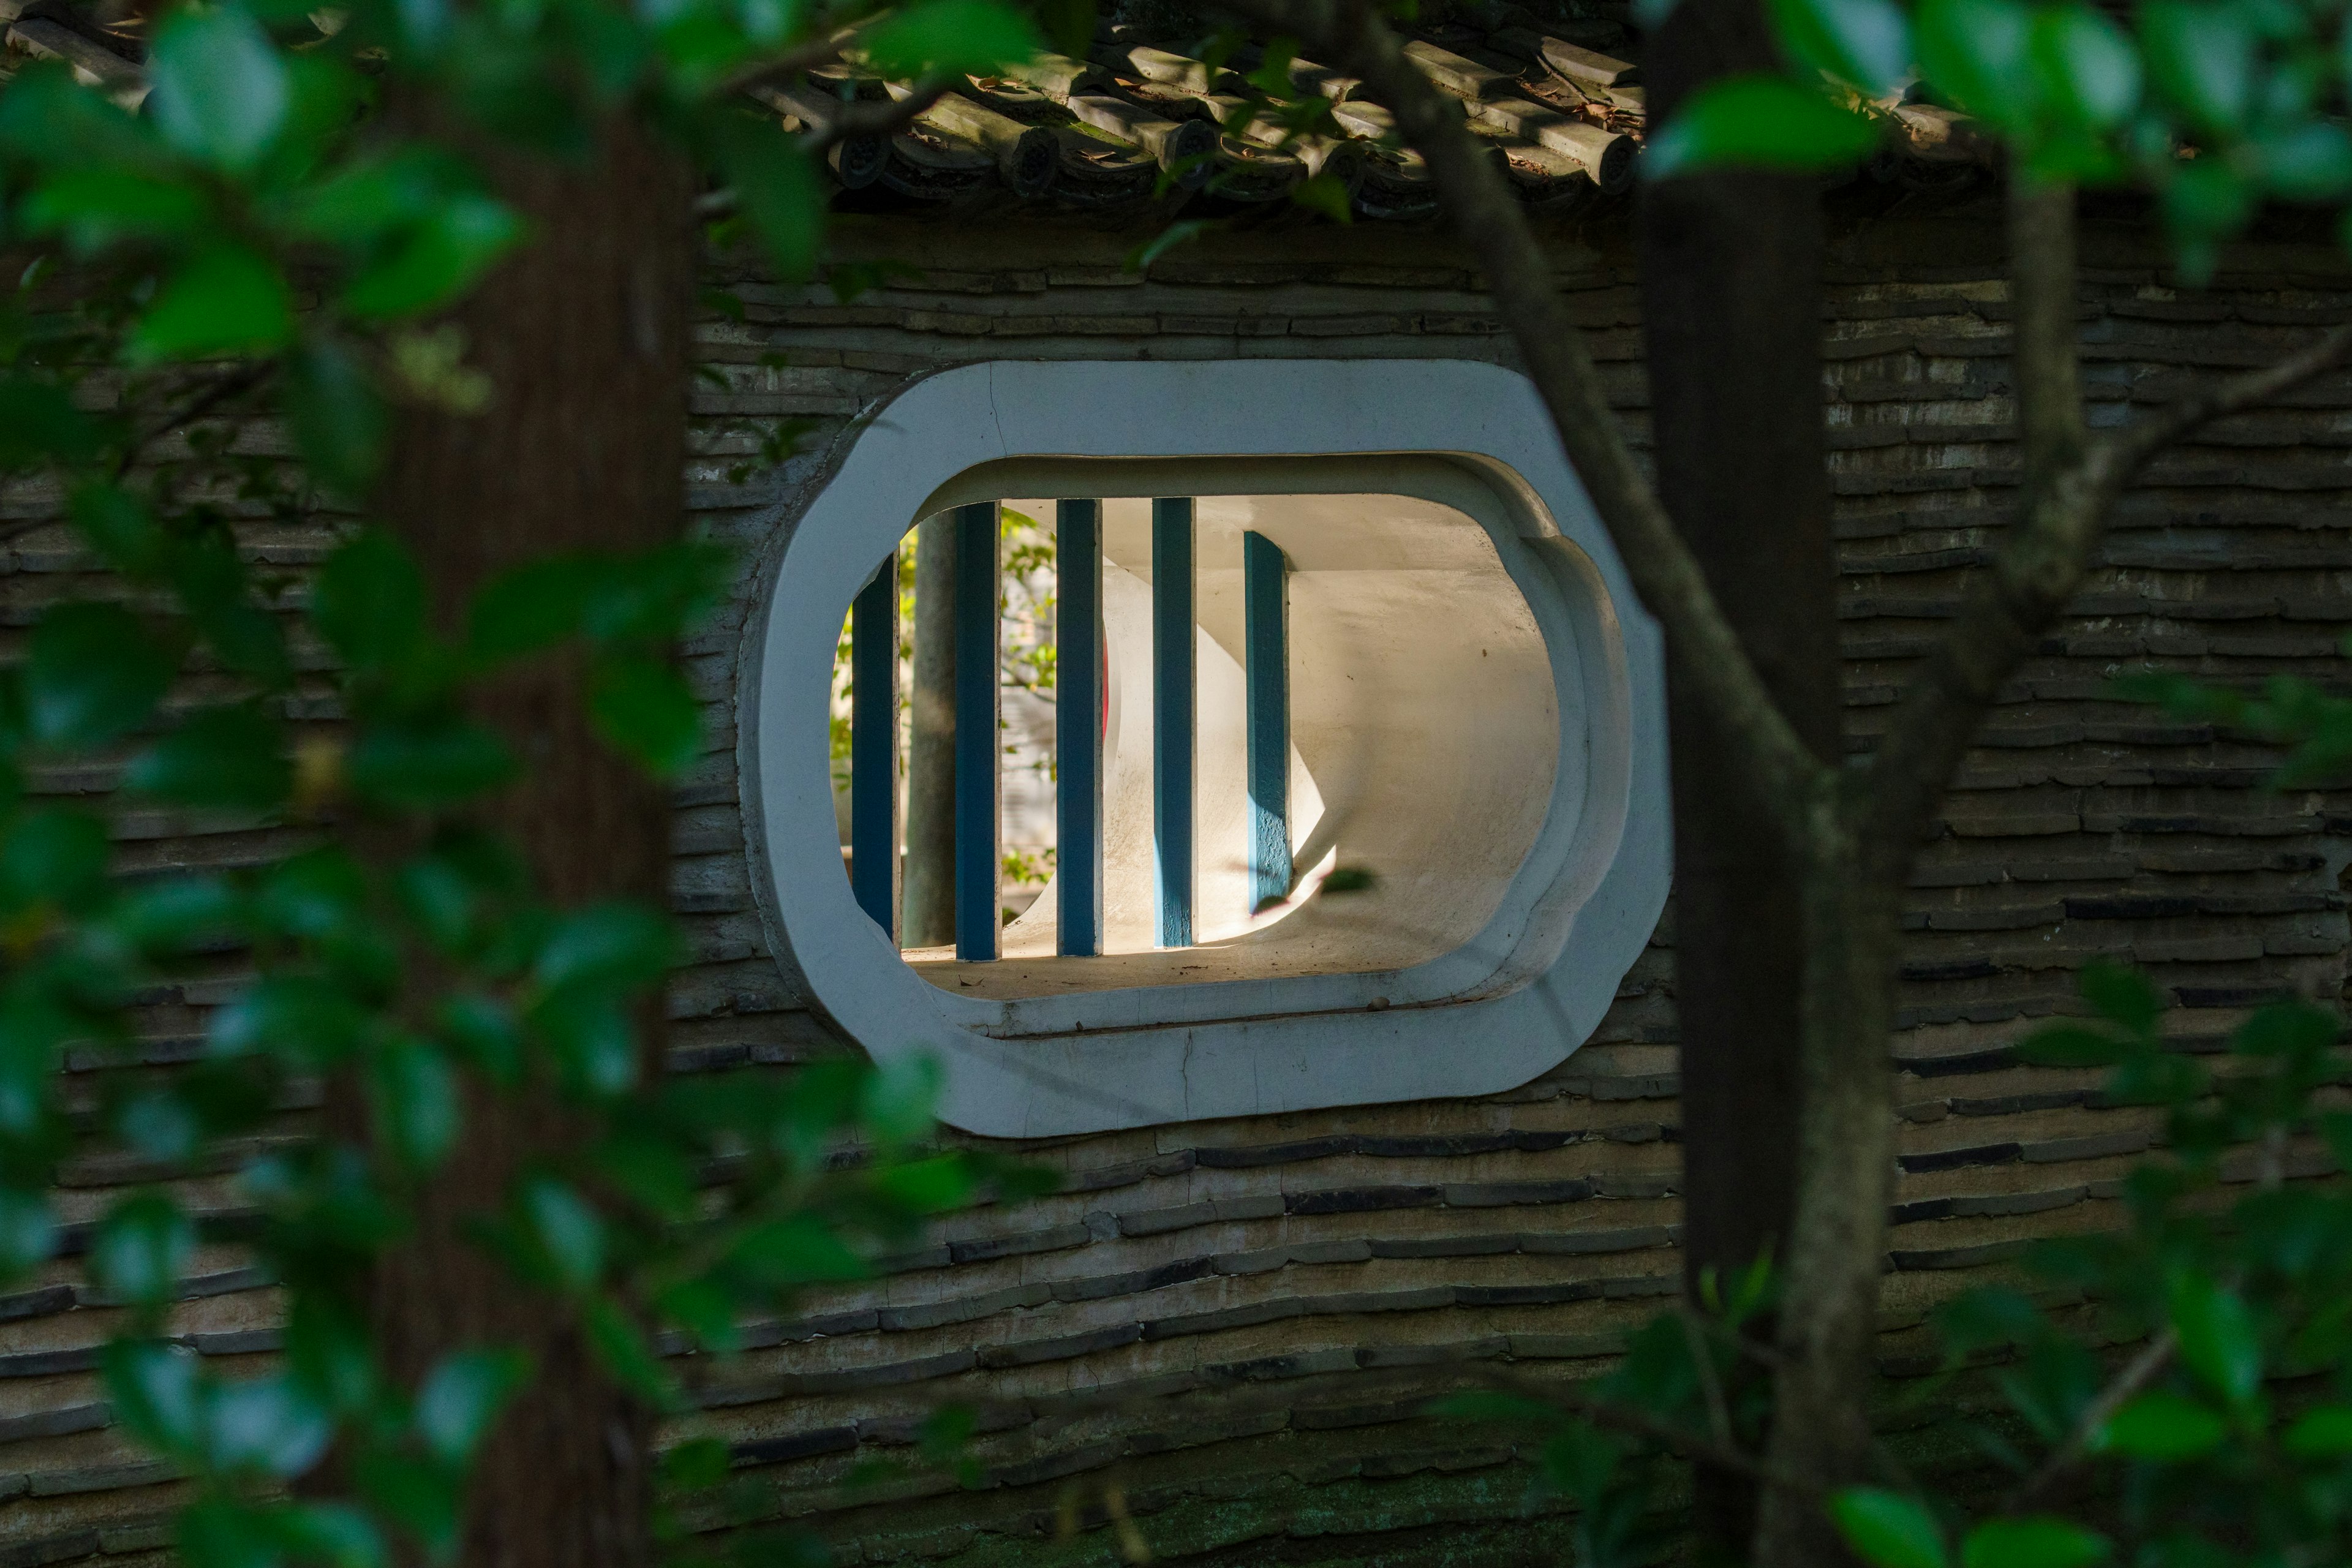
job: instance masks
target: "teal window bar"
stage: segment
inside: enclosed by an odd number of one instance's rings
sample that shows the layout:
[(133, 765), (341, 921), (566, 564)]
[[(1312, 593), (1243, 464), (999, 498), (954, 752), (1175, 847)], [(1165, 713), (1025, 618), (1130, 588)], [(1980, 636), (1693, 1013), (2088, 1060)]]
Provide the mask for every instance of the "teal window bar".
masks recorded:
[(1261, 533), (1247, 531), (1243, 539), (1246, 761), (1245, 771), (1249, 829), (1248, 860), (1253, 911), (1288, 898), (1293, 875), (1289, 801), (1289, 706), (1288, 702), (1286, 562), (1279, 547)]
[(1101, 599), (1101, 502), (1090, 500), (1063, 500), (1056, 506), (1055, 667), (1057, 952), (1065, 956), (1094, 956), (1101, 952), (1103, 915), (1102, 858), (1102, 740), (1106, 710)]
[(999, 508), (994, 502), (955, 508), (954, 644), (954, 894), (956, 953), (963, 961), (994, 961), (1000, 954), (999, 751)]
[(852, 610), (850, 777), (851, 826), (851, 876), (854, 895), (860, 909), (895, 940), (897, 925), (897, 802), (898, 557), (894, 551), (854, 601)]
[(1166, 949), (1192, 945), (1194, 931), (1194, 751), (1196, 692), (1194, 540), (1194, 501), (1189, 498), (1163, 498), (1153, 500), (1152, 546), (1153, 752), (1154, 859), (1159, 945)]

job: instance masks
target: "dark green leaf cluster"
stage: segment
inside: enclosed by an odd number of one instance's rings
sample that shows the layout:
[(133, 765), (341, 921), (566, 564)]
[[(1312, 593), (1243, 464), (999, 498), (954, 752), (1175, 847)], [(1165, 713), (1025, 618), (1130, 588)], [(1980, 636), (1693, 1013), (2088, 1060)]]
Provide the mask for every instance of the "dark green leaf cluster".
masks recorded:
[(2348, 35), (2345, 8), (2334, 0), (2147, 0), (2121, 20), (2114, 8), (2074, 0), (1773, 0), (1768, 6), (1793, 74), (1731, 79), (1702, 92), (1654, 138), (1645, 161), (1653, 176), (1729, 163), (1793, 170), (1851, 167), (1875, 149), (1899, 104), (1924, 99), (1968, 113), (2008, 145), (2015, 166), (2037, 178), (2096, 185), (2135, 185), (2157, 193), (2183, 259), (2192, 272), (2210, 268), (2217, 246), (2241, 231), (2265, 201), (2341, 206), (2352, 194), (2352, 132), (2345, 124)]
[[(368, 0), (326, 12), (274, 0), (165, 6), (153, 16), (145, 97), (112, 98), (47, 65), (0, 82), (0, 233), (30, 265), (0, 306), (0, 478), (49, 479), (110, 591), (47, 609), (0, 679), (0, 1283), (81, 1257), (90, 1284), (123, 1310), (102, 1362), (109, 1402), (124, 1429), (195, 1480), (178, 1544), (191, 1568), (419, 1561), (454, 1548), (477, 1448), (533, 1369), (509, 1345), (457, 1345), (413, 1383), (388, 1373), (363, 1304), (371, 1265), (414, 1228), (417, 1198), (499, 1096), (562, 1102), (583, 1136), (479, 1198), (467, 1229), (650, 1403), (676, 1403), (667, 1352), (730, 1352), (744, 1321), (785, 1311), (806, 1284), (857, 1277), (940, 1210), (1035, 1190), (1032, 1174), (932, 1147), (931, 1075), (845, 1061), (722, 1079), (664, 1080), (646, 1036), (679, 942), (664, 912), (619, 901), (567, 908), (544, 897), (485, 809), (521, 765), (474, 702), (479, 685), (529, 661), (570, 661), (597, 733), (654, 774), (675, 774), (704, 752), (699, 706), (673, 655), (679, 635), (721, 595), (727, 562), (708, 545), (534, 561), (451, 606), (393, 536), (357, 523), (308, 583), (257, 567), (234, 520), (363, 504), (404, 404), (463, 418), (498, 395), (444, 315), (530, 233), (482, 171), (522, 158), (591, 156), (613, 115), (637, 116), (735, 187), (735, 206), (788, 275), (814, 269), (821, 211), (811, 146), (739, 96), (752, 75), (859, 59), (926, 72), (985, 68), (1034, 47), (1020, 14), (992, 0), (938, 0), (890, 13), (745, 0), (454, 5), (440, 0)], [(300, 850), (240, 872), (119, 874), (109, 817), (44, 784), (61, 766), (118, 773), (128, 799), (278, 829)], [(262, 1375), (227, 1375), (173, 1341), (173, 1306), (204, 1248), (237, 1246), (280, 1288), (287, 1350)], [(143, 1055), (137, 1005), (192, 973), (249, 976), (207, 1019), (195, 1059), (159, 1065)], [(61, 1163), (90, 1153), (127, 1161), (146, 1178), (88, 1226), (62, 1226), (50, 1198)], [(268, 420), (290, 430), (303, 471), (292, 483), (269, 457)], [(679, 1456), (681, 1485), (724, 1475), (724, 1453)], [(325, 1083), (349, 1117), (300, 1118)]]

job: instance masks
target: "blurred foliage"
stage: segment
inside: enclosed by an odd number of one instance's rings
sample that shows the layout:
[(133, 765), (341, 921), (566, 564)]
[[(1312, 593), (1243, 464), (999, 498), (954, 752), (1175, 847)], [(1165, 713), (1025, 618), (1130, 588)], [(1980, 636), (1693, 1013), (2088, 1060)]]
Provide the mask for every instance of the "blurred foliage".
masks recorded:
[[(0, 1284), (70, 1266), (123, 1310), (101, 1358), (107, 1397), (123, 1429), (194, 1479), (176, 1544), (191, 1568), (378, 1564), (446, 1557), (460, 1537), (469, 1466), (503, 1406), (536, 1373), (510, 1345), (457, 1345), (414, 1384), (387, 1373), (364, 1310), (368, 1268), (413, 1227), (417, 1193), (459, 1146), (484, 1094), (561, 1099), (587, 1134), (480, 1200), (476, 1228), (523, 1291), (580, 1325), (614, 1375), (660, 1410), (687, 1408), (661, 1348), (731, 1353), (744, 1322), (785, 1310), (806, 1285), (861, 1277), (940, 1211), (1038, 1190), (1034, 1173), (935, 1146), (930, 1068), (859, 1061), (669, 1079), (651, 1072), (641, 1026), (681, 945), (665, 911), (615, 901), (569, 907), (549, 900), (480, 810), (521, 763), (468, 705), (478, 683), (558, 649), (581, 659), (590, 719), (605, 742), (656, 775), (674, 776), (705, 754), (700, 710), (671, 650), (729, 580), (722, 552), (693, 542), (628, 558), (578, 553), (531, 562), (488, 583), (451, 632), (436, 628), (421, 567), (392, 535), (355, 522), (308, 588), (256, 570), (235, 520), (363, 510), (403, 402), (468, 414), (498, 395), (443, 314), (530, 233), (464, 150), (489, 142), (554, 159), (590, 156), (602, 120), (638, 116), (735, 194), (716, 241), (747, 230), (783, 278), (808, 277), (821, 250), (817, 150), (741, 97), (745, 80), (861, 55), (917, 73), (982, 68), (1035, 47), (1029, 22), (995, 0), (932, 0), (887, 13), (775, 0), (365, 1), (333, 10), (253, 0), (167, 5), (150, 17), (149, 93), (111, 96), (42, 62), (0, 84), (0, 225), (17, 284), (0, 302), (0, 479), (46, 482), (113, 588), (43, 612), (0, 693)], [(228, 822), (290, 825), (303, 847), (248, 870), (121, 872), (106, 805), (72, 803), (54, 779), (96, 768), (121, 777), (123, 807), (198, 809)], [(260, 1375), (227, 1375), (173, 1339), (173, 1301), (203, 1248), (237, 1246), (282, 1289), (286, 1353)], [(250, 975), (211, 1015), (194, 1060), (163, 1062), (142, 1037), (138, 1005), (160, 986), (225, 969)], [(62, 1224), (51, 1191), (64, 1163), (127, 1156), (142, 1177), (89, 1223)], [(360, 1090), (367, 1125), (350, 1134), (296, 1113), (331, 1077)], [(668, 1457), (672, 1486), (723, 1481), (726, 1446), (703, 1440)], [(276, 421), (289, 430), (303, 472), (292, 478), (252, 433)], [(759, 461), (780, 461), (798, 432), (760, 432)], [(390, 90), (430, 113), (378, 113)]]
[(1653, 138), (1643, 161), (1650, 178), (1727, 163), (1791, 169), (1846, 169), (1872, 154), (1890, 131), (1889, 117), (1905, 102), (1931, 102), (1972, 115), (2020, 168), (2042, 180), (2153, 191), (2188, 271), (2210, 271), (2221, 245), (2242, 231), (2266, 202), (2340, 208), (2352, 195), (2352, 133), (2343, 121), (2352, 34), (2337, 0), (2145, 0), (2126, 11), (2078, 0), (1767, 0), (1790, 74), (1727, 79), (1701, 91)]

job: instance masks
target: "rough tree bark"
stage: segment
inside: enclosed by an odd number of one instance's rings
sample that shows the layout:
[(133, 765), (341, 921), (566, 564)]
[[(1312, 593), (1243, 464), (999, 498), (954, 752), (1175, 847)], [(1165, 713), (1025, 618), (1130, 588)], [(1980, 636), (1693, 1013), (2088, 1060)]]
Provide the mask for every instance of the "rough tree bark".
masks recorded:
[(1662, 622), (1686, 693), (1714, 731), (1731, 767), (1745, 769), (1801, 876), (1805, 952), (1798, 1205), (1784, 1278), (1775, 1420), (1763, 1470), (1787, 1481), (1765, 1495), (1751, 1559), (1758, 1568), (1808, 1568), (1843, 1555), (1816, 1503), (1823, 1489), (1864, 1478), (1869, 1466), (1871, 1349), (1893, 1172), (1888, 1056), (1900, 895), (1924, 829), (2000, 686), (2078, 587), (2115, 500), (2153, 455), (2210, 420), (2267, 402), (2352, 352), (2352, 325), (2333, 330), (2273, 365), (2216, 382), (2159, 412), (2084, 437), (2074, 331), (2074, 193), (2018, 180), (2011, 188), (2019, 396), (2029, 463), (2015, 516), (1990, 565), (1974, 579), (1945, 635), (1923, 660), (1866, 763), (1826, 766), (1780, 709), (1692, 552), (1635, 465), (1519, 205), (1451, 100), (1428, 81), (1365, 0), (1228, 0), (1236, 9), (1361, 80), (1430, 166), (1455, 229), (1486, 274), (1494, 300), (1644, 605)]
[[(445, 623), (491, 574), (561, 550), (641, 551), (674, 540), (681, 528), (693, 253), (687, 166), (631, 121), (604, 125), (593, 156), (571, 164), (493, 150), (481, 155), (501, 193), (530, 224), (530, 239), (467, 300), (455, 318), (495, 394), (480, 415), (412, 411), (398, 428), (375, 510), (422, 560)], [(603, 1372), (575, 1322), (463, 1233), (463, 1218), (508, 1188), (519, 1169), (578, 1137), (580, 1127), (551, 1098), (476, 1094), (459, 1148), (423, 1196), (417, 1234), (387, 1257), (373, 1282), (372, 1314), (391, 1373), (412, 1379), (449, 1350), (469, 1344), (518, 1344), (532, 1356), (532, 1381), (497, 1426), (480, 1458), (460, 1561), (470, 1568), (636, 1568), (649, 1560), (650, 1417)], [(528, 773), (488, 813), (521, 850), (548, 896), (563, 902), (619, 896), (667, 905), (670, 813), (665, 790), (591, 734), (573, 664), (545, 658), (488, 689), (478, 708), (516, 749)], [(645, 1026), (648, 1068), (659, 1061), (658, 1009)]]
[[(1820, 360), (1822, 225), (1819, 185), (1810, 178), (1735, 172), (1646, 185), (1640, 202), (1641, 285), (1658, 489), (1768, 689), (1811, 750), (1825, 760), (1839, 754), (1840, 687)], [(1674, 770), (1677, 1005), (1682, 1075), (1685, 1291), (1696, 1301), (1707, 1272), (1729, 1279), (1759, 1257), (1784, 1256), (1794, 1212), (1804, 945), (1798, 867), (1684, 669), (1671, 665), (1669, 707)], [(1780, 65), (1758, 0), (1684, 0), (1649, 41), (1643, 60), (1652, 114), (1662, 121), (1706, 81)], [(1744, 1561), (1756, 1517), (1755, 1482), (1738, 1471), (1702, 1464), (1696, 1478), (1696, 1542), (1701, 1562)]]

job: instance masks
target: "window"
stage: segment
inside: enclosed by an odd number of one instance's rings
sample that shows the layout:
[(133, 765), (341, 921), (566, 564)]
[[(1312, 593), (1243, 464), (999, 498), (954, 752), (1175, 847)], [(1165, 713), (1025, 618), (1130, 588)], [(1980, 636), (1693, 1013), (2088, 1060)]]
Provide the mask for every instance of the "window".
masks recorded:
[[(988, 997), (1407, 968), (1471, 942), (1493, 916), (1543, 825), (1559, 759), (1559, 707), (1540, 630), (1481, 524), (1454, 508), (1411, 495), (1342, 493), (1145, 498), (1114, 493), (1132, 480), (1116, 461), (1061, 465), (1062, 496), (971, 503), (909, 536), (856, 601), (835, 718), (866, 741), (836, 773), (852, 885), (867, 917), (893, 931), (915, 973), (937, 987)], [(914, 701), (911, 682), (947, 665), (908, 634), (905, 618), (955, 649), (959, 679)], [(903, 552), (946, 544), (951, 570), (907, 573)], [(910, 822), (950, 816), (954, 842), (908, 836)], [(944, 615), (902, 590), (938, 593), (961, 575)], [(992, 626), (956, 626), (963, 605), (984, 605)], [(964, 656), (988, 661), (994, 681), (961, 680)], [(997, 742), (994, 752), (957, 744), (967, 725)], [(858, 788), (877, 769), (891, 788)]]
[[(778, 954), (830, 1016), (873, 1053), (930, 1048), (948, 1068), (947, 1119), (977, 1132), (1025, 1134), (1504, 1089), (1551, 1066), (1590, 1033), (1663, 907), (1667, 868), (1659, 649), (1523, 380), (1490, 366), (1450, 362), (1271, 362), (1204, 364), (1005, 363), (964, 367), (914, 384), (855, 435), (783, 525), (746, 749)], [(1034, 900), (1005, 896), (1006, 853), (1054, 868)], [(954, 894), (949, 923), (908, 920), (917, 894), (935, 917), (943, 864)], [(923, 661), (918, 628), (954, 652), (952, 681)], [(1007, 608), (1028, 675), (1004, 679)], [(853, 600), (845, 679), (835, 680), (837, 637)]]

